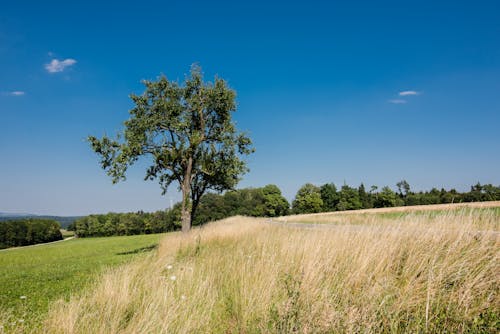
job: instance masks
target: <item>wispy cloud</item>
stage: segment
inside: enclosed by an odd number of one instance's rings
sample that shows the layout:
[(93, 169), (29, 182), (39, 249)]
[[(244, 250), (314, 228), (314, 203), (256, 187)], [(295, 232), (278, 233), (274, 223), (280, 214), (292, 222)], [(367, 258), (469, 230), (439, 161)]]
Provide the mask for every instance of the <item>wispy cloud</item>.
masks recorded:
[(55, 73), (64, 71), (67, 67), (74, 65), (77, 61), (74, 59), (69, 58), (64, 60), (53, 59), (50, 63), (46, 64), (45, 65), (45, 69), (50, 73)]
[(390, 103), (395, 104), (406, 104), (407, 102), (406, 100), (402, 99), (392, 99), (387, 101)]
[(7, 93), (9, 94), (7, 95), (16, 96), (21, 96), (25, 95), (25, 92), (23, 91), (12, 91)]
[(399, 96), (413, 96), (420, 95), (421, 93), (417, 91), (409, 90), (405, 91), (403, 91), (399, 92)]

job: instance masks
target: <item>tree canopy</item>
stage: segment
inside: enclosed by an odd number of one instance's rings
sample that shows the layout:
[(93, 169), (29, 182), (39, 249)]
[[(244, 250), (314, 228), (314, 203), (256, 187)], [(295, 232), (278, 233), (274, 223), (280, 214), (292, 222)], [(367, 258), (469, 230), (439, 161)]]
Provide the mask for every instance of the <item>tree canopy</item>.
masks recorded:
[(0, 222), (0, 249), (5, 248), (30, 245), (60, 240), (63, 239), (60, 229), (60, 224), (54, 220), (29, 218), (31, 219), (16, 220)]
[[(335, 211), (414, 205), (500, 200), (500, 187), (489, 184), (482, 185), (478, 183), (472, 186), (469, 192), (460, 193), (454, 189), (449, 190), (433, 188), (429, 191), (415, 193), (409, 189), (407, 194), (396, 192), (388, 187), (383, 187), (377, 192), (378, 187), (372, 186), (371, 190), (367, 192), (363, 183), (357, 189), (344, 184), (338, 191), (334, 183), (327, 183), (318, 188), (311, 184), (305, 185), (300, 189), (293, 203), (293, 213), (329, 212)], [(229, 190), (221, 194), (210, 192), (205, 193), (202, 197), (193, 219), (193, 225), (199, 225), (232, 216), (238, 215), (262, 217), (275, 217), (289, 214), (289, 203), (282, 195), (278, 186), (270, 184), (260, 188), (247, 188), (235, 190)], [(143, 234), (173, 231), (180, 229), (181, 205), (180, 201), (167, 211), (159, 211), (152, 213), (146, 213), (141, 211), (134, 213), (110, 213), (103, 215), (92, 215), (80, 218), (71, 227), (79, 237)], [(0, 221), (0, 247), (2, 247), (2, 227)], [(400, 184), (409, 184), (403, 180)], [(10, 232), (10, 236), (16, 236)]]
[(162, 76), (156, 81), (143, 81), (146, 88), (142, 95), (130, 95), (135, 107), (130, 110), (130, 118), (124, 122), (124, 129), (114, 140), (105, 136), (100, 139), (93, 136), (88, 137), (91, 147), (101, 157), (101, 165), (112, 178), (113, 183), (124, 180), (127, 168), (143, 156), (149, 156), (150, 165), (146, 171), (145, 180), (158, 180), (165, 194), (171, 183), (176, 183), (182, 193), (182, 206), (181, 210), (182, 230), (186, 232), (190, 229), (193, 215), (203, 194), (210, 189), (220, 191), (234, 188), (242, 175), (248, 171), (246, 164), (242, 157), (253, 152), (251, 140), (246, 134), (238, 132), (232, 119), (232, 113), (236, 110), (235, 91), (229, 88), (224, 80), (216, 77), (214, 83), (204, 82), (200, 66), (193, 65), (183, 85)]
[(311, 183), (307, 183), (301, 187), (298, 191), (294, 200), (292, 203), (293, 211), (295, 213), (312, 213), (321, 212), (324, 204), (321, 195), (321, 189)]

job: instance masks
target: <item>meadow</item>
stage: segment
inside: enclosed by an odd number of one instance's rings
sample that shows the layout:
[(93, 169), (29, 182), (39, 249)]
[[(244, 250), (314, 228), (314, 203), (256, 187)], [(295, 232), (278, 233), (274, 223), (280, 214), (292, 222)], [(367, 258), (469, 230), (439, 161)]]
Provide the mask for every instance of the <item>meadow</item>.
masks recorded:
[(125, 263), (156, 247), (163, 234), (146, 235), (100, 238), (74, 239), (48, 244), (44, 244), (0, 251), (0, 327), (0, 332), (29, 332), (40, 326), (51, 302), (57, 299), (67, 300), (71, 296), (79, 295), (91, 281), (97, 277), (98, 273), (113, 266)]
[(286, 217), (278, 224), (262, 218), (234, 217), (195, 229), (187, 236), (177, 233), (168, 234), (161, 240), (158, 249), (140, 259), (107, 271), (80, 293), (53, 303), (43, 324), (43, 332), (58, 333), (494, 333), (499, 332), (500, 214), (499, 209), (449, 206), (432, 211), (403, 211), (394, 216), (390, 211), (337, 213), (331, 226), (302, 228), (297, 222), (327, 222), (333, 219), (320, 214), (310, 217)]
[(423, 215), (424, 220), (420, 219), (419, 220), (428, 224), (433, 224), (440, 221), (444, 217), (448, 216), (451, 214), (462, 216), (472, 215), (471, 219), (476, 227), (480, 228), (483, 221), (489, 221), (488, 216), (500, 217), (500, 201), (491, 201), (487, 202), (480, 202), (449, 204), (420, 205), (416, 206), (409, 206), (343, 211), (320, 213), (291, 215), (270, 219), (274, 222), (287, 223), (321, 224), (336, 225), (361, 225), (375, 223), (413, 220)]

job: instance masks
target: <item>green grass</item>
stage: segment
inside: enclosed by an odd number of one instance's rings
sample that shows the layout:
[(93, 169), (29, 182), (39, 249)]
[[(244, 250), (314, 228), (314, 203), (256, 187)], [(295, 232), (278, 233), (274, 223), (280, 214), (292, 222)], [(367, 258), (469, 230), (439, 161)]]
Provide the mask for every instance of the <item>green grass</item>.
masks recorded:
[(25, 328), (36, 327), (39, 321), (47, 311), (49, 303), (59, 298), (67, 298), (72, 294), (79, 293), (91, 279), (105, 268), (123, 263), (154, 249), (163, 234), (124, 236), (116, 237), (75, 239), (57, 243), (0, 251), (0, 325), (7, 329), (12, 326), (12, 322), (22, 320)]

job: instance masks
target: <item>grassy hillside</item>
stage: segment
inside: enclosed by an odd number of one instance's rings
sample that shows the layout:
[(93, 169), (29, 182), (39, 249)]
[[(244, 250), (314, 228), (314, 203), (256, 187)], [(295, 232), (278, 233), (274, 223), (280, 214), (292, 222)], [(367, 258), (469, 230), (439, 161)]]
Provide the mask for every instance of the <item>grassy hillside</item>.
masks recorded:
[(48, 308), (49, 302), (61, 298), (67, 298), (72, 294), (78, 295), (85, 285), (94, 278), (104, 268), (117, 265), (128, 261), (136, 255), (157, 245), (162, 235), (148, 235), (102, 238), (76, 239), (45, 245), (38, 245), (0, 251), (0, 324), (7, 332), (33, 328), (41, 324), (41, 320)]
[(369, 223), (370, 219), (378, 222), (388, 219), (390, 220), (411, 219), (415, 216), (424, 215), (427, 219), (427, 223), (432, 223), (436, 220), (439, 220), (441, 216), (450, 214), (452, 211), (461, 215), (474, 214), (474, 224), (478, 224), (482, 221), (479, 217), (483, 214), (492, 214), (500, 217), (500, 201), (490, 201), (486, 202), (478, 202), (466, 203), (446, 204), (424, 205), (368, 209), (308, 214), (291, 215), (272, 219), (275, 221), (287, 223), (304, 223), (321, 224), (325, 223), (330, 224), (344, 224)]
[(438, 332), (459, 333), (467, 332), (498, 333), (500, 305), (498, 274), (500, 270), (499, 210), (467, 209), (405, 213), (394, 217), (349, 213), (350, 220), (329, 228), (305, 228), (268, 223), (264, 220), (237, 217), (211, 224), (184, 237), (179, 234), (169, 234), (161, 241), (159, 249), (148, 257), (107, 272), (90, 289), (68, 301), (61, 300), (53, 305), (44, 324), (45, 330), (52, 333), (364, 333)]

